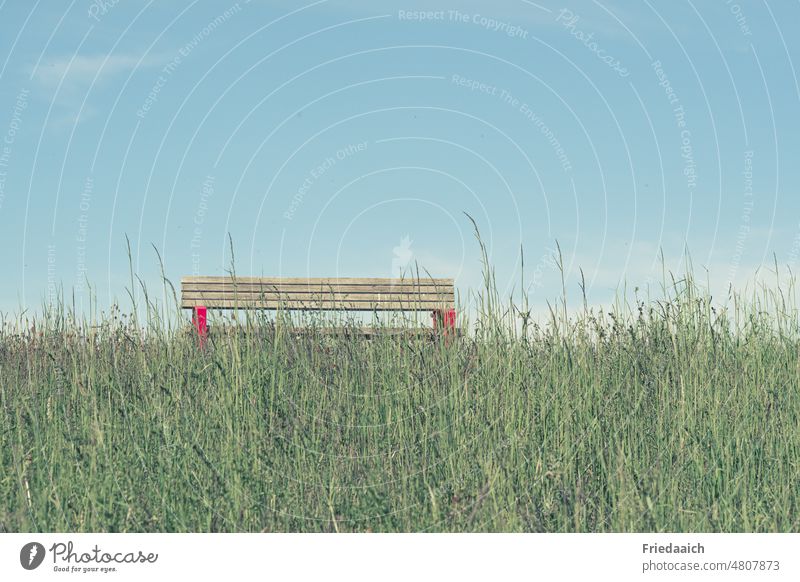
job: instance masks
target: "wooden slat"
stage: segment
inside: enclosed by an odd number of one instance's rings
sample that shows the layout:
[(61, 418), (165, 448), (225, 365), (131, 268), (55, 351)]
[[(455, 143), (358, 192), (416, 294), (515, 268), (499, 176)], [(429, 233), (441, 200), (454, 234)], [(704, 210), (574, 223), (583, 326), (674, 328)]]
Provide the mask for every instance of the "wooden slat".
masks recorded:
[(366, 278), (285, 278), (251, 277), (182, 277), (182, 307), (187, 309), (200, 304), (212, 309), (269, 309), (393, 311), (397, 310), (418, 311), (452, 307), (455, 297), (453, 279), (411, 278), (406, 279)]
[(182, 299), (189, 300), (203, 300), (210, 301), (225, 300), (258, 301), (262, 300), (291, 302), (296, 301), (306, 302), (313, 301), (382, 302), (427, 302), (454, 303), (456, 296), (452, 293), (423, 294), (385, 293), (376, 294), (366, 293), (296, 293), (288, 294), (266, 293), (227, 293), (205, 292), (191, 292), (181, 294)]
[(274, 285), (240, 284), (234, 285), (226, 283), (191, 283), (180, 286), (183, 292), (209, 291), (224, 292), (257, 292), (262, 291), (287, 293), (328, 292), (363, 293), (381, 293), (385, 292), (400, 293), (426, 293), (453, 292), (453, 285), (399, 285), (395, 286), (389, 285), (335, 285), (326, 286), (316, 285)]
[(405, 293), (299, 293), (241, 292), (192, 291), (182, 293), (182, 299), (200, 299), (212, 300), (223, 299), (231, 300), (238, 299), (242, 300), (307, 301), (321, 300), (338, 301), (394, 301), (398, 302), (407, 301), (454, 301), (454, 293)]
[(384, 302), (322, 301), (306, 302), (250, 301), (216, 300), (210, 302), (203, 300), (182, 300), (182, 308), (190, 308), (200, 304), (212, 309), (258, 309), (275, 310), (279, 309), (296, 310), (329, 310), (334, 311), (339, 310), (362, 311), (424, 311), (451, 307), (452, 303), (444, 302)]
[(233, 298), (183, 297), (181, 303), (189, 305), (203, 305), (209, 308), (215, 308), (219, 305), (231, 305), (238, 304), (245, 308), (250, 305), (267, 304), (276, 306), (281, 305), (285, 308), (291, 309), (295, 306), (301, 306), (306, 309), (311, 309), (318, 305), (358, 305), (368, 307), (377, 307), (399, 305), (406, 305), (413, 309), (420, 308), (451, 306), (455, 303), (449, 298), (422, 300), (416, 300), (404, 298), (400, 299), (372, 300), (363, 301), (348, 299), (326, 299), (314, 298), (289, 300), (273, 298)]
[[(296, 284), (317, 286), (340, 285), (373, 285), (432, 284), (444, 286), (454, 286), (454, 279), (441, 279), (421, 277), (417, 278), (305, 278), (258, 277), (235, 277), (236, 284), (251, 283), (265, 285)], [(233, 283), (233, 278), (220, 276), (190, 276), (181, 278), (181, 284), (200, 283)]]

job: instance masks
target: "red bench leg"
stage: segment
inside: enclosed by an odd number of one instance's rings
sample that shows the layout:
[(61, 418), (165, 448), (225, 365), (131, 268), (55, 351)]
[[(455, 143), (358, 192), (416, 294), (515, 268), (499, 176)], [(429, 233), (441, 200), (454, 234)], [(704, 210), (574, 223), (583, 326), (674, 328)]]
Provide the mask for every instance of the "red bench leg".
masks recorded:
[(434, 330), (438, 331), (441, 330), (446, 335), (454, 334), (456, 327), (456, 313), (455, 309), (449, 309), (447, 310), (436, 310), (432, 312)]
[(193, 309), (192, 323), (198, 334), (201, 346), (204, 345), (207, 335), (208, 330), (207, 323), (207, 308), (204, 306), (195, 306)]

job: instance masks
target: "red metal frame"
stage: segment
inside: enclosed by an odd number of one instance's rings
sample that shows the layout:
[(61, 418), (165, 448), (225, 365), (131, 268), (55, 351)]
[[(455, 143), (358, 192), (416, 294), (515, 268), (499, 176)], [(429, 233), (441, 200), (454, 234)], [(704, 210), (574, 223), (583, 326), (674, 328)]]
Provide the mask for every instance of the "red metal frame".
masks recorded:
[(436, 310), (432, 312), (433, 326), (435, 330), (442, 330), (444, 334), (454, 333), (456, 328), (456, 310), (453, 308), (446, 310)]
[(193, 313), (192, 322), (198, 334), (202, 346), (207, 338), (208, 329), (207, 322), (207, 308), (204, 306), (195, 306), (193, 309)]

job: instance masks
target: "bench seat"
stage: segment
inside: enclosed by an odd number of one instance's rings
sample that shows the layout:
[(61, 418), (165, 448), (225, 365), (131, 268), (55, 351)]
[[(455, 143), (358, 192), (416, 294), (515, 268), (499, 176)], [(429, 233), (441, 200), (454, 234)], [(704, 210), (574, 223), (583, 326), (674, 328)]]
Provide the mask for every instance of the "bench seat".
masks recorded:
[(181, 278), (181, 308), (193, 310), (195, 327), (201, 335), (205, 334), (207, 309), (299, 310), (307, 311), (431, 311), (434, 315), (434, 323), (446, 328), (455, 328), (455, 292), (454, 279), (429, 278), (302, 278), (194, 276)]

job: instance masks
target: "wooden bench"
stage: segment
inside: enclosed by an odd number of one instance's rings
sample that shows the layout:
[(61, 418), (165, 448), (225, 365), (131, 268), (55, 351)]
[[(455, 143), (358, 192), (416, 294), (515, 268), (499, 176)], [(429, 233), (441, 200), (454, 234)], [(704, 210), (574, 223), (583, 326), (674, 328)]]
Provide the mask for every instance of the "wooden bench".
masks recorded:
[(413, 278), (407, 279), (353, 278), (280, 278), (194, 276), (181, 278), (181, 307), (193, 310), (192, 322), (200, 338), (207, 336), (207, 309), (297, 310), (336, 311), (431, 311), (434, 329), (447, 333), (456, 332), (455, 292), (453, 279)]

